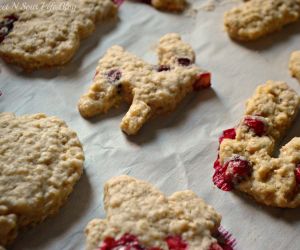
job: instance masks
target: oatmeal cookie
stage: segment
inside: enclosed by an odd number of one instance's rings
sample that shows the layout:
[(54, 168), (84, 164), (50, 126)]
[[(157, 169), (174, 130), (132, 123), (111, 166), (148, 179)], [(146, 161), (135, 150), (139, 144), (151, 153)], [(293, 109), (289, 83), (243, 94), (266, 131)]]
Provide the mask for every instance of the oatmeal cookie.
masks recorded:
[(119, 46), (114, 46), (108, 50), (105, 56), (99, 61), (93, 83), (88, 92), (80, 98), (78, 105), (79, 110), (82, 116), (88, 118), (107, 112), (110, 108), (117, 106), (124, 100), (131, 104), (130, 108), (121, 123), (121, 129), (129, 135), (136, 134), (146, 121), (152, 116), (173, 110), (176, 106), (189, 92), (210, 86), (210, 74), (202, 70), (195, 65), (195, 54), (192, 48), (187, 44), (183, 42), (178, 34), (166, 34), (160, 41), (157, 50), (159, 62), (159, 66), (154, 66), (149, 64), (129, 53)]
[(225, 27), (230, 37), (234, 39), (244, 41), (255, 40), (270, 33), (274, 32), (281, 29), (284, 26), (290, 23), (298, 21), (300, 17), (300, 0), (252, 0), (241, 4), (240, 6), (235, 7), (231, 10), (226, 13), (224, 19)]
[(119, 176), (110, 180), (105, 184), (104, 191), (104, 202), (107, 218), (105, 219), (93, 219), (87, 226), (85, 230), (87, 238), (87, 250), (137, 249), (154, 250), (173, 250), (177, 249), (202, 250), (222, 250), (223, 248), (219, 245), (217, 240), (213, 235), (217, 232), (220, 225), (221, 217), (212, 207), (208, 205), (194, 193), (191, 191), (185, 191), (177, 192), (169, 197), (167, 197), (149, 183), (132, 178), (128, 176)]
[(291, 54), (291, 56), (289, 66), (290, 71), (292, 76), (296, 78), (300, 81), (300, 51), (296, 51)]
[(0, 245), (4, 246), (10, 244), (15, 238), (19, 229), (41, 222), (47, 217), (57, 212), (66, 200), (82, 173), (83, 162), (84, 158), (82, 147), (75, 132), (69, 129), (64, 122), (55, 117), (48, 117), (44, 114), (26, 115), (18, 117), (11, 113), (1, 113), (0, 116), (0, 225)]
[[(57, 1), (53, 0), (41, 3), (34, 9), (30, 10), (12, 8), (11, 10), (0, 10), (0, 55), (6, 62), (18, 65), (27, 70), (31, 70), (46, 67), (57, 66), (65, 64), (73, 57), (79, 46), (81, 40), (90, 35), (95, 29), (96, 21), (117, 15), (117, 5), (111, 0), (71, 0), (67, 2), (68, 6), (59, 8)], [(50, 8), (52, 2), (52, 8)]]
[(214, 165), (215, 171), (213, 178), (214, 183), (221, 189), (227, 191), (234, 189), (247, 193), (259, 202), (267, 205), (279, 207), (296, 207), (300, 205), (300, 137), (294, 138), (287, 144), (281, 148), (278, 158), (272, 157), (276, 145), (291, 125), (300, 107), (300, 96), (284, 82), (278, 82), (268, 81), (267, 83), (258, 87), (253, 97), (248, 100), (245, 115), (238, 126), (235, 128), (224, 131), (220, 139), (219, 155), (217, 160)]

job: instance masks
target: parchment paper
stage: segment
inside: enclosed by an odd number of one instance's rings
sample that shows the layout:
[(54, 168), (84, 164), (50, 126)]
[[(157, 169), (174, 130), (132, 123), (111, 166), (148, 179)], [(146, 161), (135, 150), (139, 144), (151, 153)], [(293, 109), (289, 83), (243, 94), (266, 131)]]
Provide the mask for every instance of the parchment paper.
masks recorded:
[[(286, 81), (300, 93), (300, 85), (290, 77), (287, 66), (290, 53), (294, 50), (300, 49), (300, 22), (288, 26), (283, 31), (246, 45), (236, 43), (230, 40), (223, 28), (223, 12), (238, 2), (217, 0), (209, 2), (216, 4), (212, 11), (203, 10), (208, 1), (190, 1), (192, 10), (183, 15), (163, 13), (143, 4), (127, 2), (121, 7), (118, 22), (111, 21), (100, 24), (93, 36), (83, 42), (76, 56), (69, 64), (59, 69), (39, 71), (29, 74), (2, 63), (0, 77), (0, 89), (4, 94), (0, 97), (0, 111), (14, 112), (18, 115), (41, 112), (59, 117), (67, 122), (70, 127), (76, 130), (83, 145), (86, 159), (84, 173), (65, 206), (57, 214), (36, 227), (20, 234), (12, 248), (14, 250), (55, 250), (84, 249), (85, 239), (83, 231), (87, 223), (93, 218), (105, 216), (102, 201), (103, 183), (111, 177), (123, 174), (128, 174), (151, 182), (167, 194), (180, 190), (191, 189), (213, 206), (223, 215), (222, 225), (233, 234), (237, 241), (237, 249), (255, 250), (300, 249), (300, 209), (277, 209), (260, 205), (250, 199), (239, 194), (223, 192), (214, 187), (211, 180), (213, 165), (217, 152), (218, 137), (222, 130), (232, 127), (238, 122), (244, 111), (245, 100), (251, 96), (256, 86), (270, 79)], [(213, 88), (189, 95), (174, 113), (154, 119), (147, 124), (136, 137), (127, 137), (119, 130), (119, 124), (127, 109), (125, 106), (90, 121), (83, 119), (79, 114), (76, 106), (80, 95), (87, 91), (93, 77), (98, 60), (110, 46), (117, 44), (153, 63), (156, 63), (154, 46), (161, 36), (169, 32), (177, 32), (197, 50), (197, 64), (213, 73)], [(300, 133), (298, 117), (284, 143)]]

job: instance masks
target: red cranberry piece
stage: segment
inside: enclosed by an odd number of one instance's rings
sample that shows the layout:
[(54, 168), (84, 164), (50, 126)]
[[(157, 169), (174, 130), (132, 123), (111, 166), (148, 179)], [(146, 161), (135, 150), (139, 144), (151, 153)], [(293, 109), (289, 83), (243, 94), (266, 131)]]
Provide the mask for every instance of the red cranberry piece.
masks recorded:
[(203, 73), (199, 75), (197, 80), (194, 84), (193, 87), (194, 91), (198, 91), (204, 88), (209, 88), (211, 85), (211, 73), (207, 72), (205, 73)]
[(250, 175), (252, 171), (252, 168), (249, 162), (241, 157), (239, 156), (234, 156), (233, 159), (232, 159), (228, 161), (224, 164), (224, 168), (226, 169), (225, 174), (225, 180), (234, 184), (238, 184), (239, 183)]
[(114, 70), (110, 70), (107, 74), (108, 81), (112, 83), (117, 81), (121, 79), (122, 75), (121, 71), (117, 69), (112, 69)]
[(254, 131), (257, 136), (263, 136), (266, 132), (266, 127), (265, 123), (257, 118), (250, 117), (246, 117), (244, 120), (244, 124), (246, 125)]
[(225, 175), (226, 169), (221, 164), (219, 160), (220, 159), (217, 159), (214, 164), (215, 172), (212, 179), (214, 184), (220, 189), (224, 191), (230, 191), (233, 189), (233, 185), (232, 182), (227, 180)]
[(224, 191), (231, 191), (234, 187), (234, 186), (242, 181), (246, 178), (251, 175), (252, 169), (250, 163), (246, 160), (239, 156), (236, 156), (232, 159), (228, 161), (223, 165), (220, 162), (218, 158), (214, 164), (215, 172), (212, 179), (214, 184), (220, 189)]
[(126, 233), (118, 240), (116, 240), (110, 237), (106, 238), (102, 244), (102, 245), (99, 250), (144, 250), (163, 250), (157, 247), (154, 247), (146, 249), (146, 248), (140, 245), (138, 240), (136, 236)]
[(224, 130), (220, 138), (219, 139), (219, 143), (221, 144), (224, 139), (235, 139), (236, 137), (236, 130), (235, 128), (231, 128), (231, 129)]
[(299, 185), (300, 183), (300, 163), (296, 165), (295, 172), (296, 181)]
[(13, 28), (14, 24), (14, 22), (18, 20), (18, 17), (16, 15), (12, 14), (13, 15), (8, 15), (4, 17), (4, 18), (0, 23), (0, 43), (4, 40), (6, 36), (10, 33)]
[(158, 65), (157, 71), (159, 72), (166, 71), (170, 71), (170, 66), (166, 65), (160, 65), (159, 67)]
[(187, 246), (188, 246), (183, 240), (180, 236), (168, 236), (166, 239), (167, 245), (168, 243), (169, 250), (187, 250)]
[(102, 245), (99, 250), (109, 250), (113, 249), (116, 245), (116, 241), (112, 238), (111, 237), (107, 237), (102, 244)]
[(192, 62), (191, 61), (189, 58), (178, 58), (177, 60), (179, 65), (183, 66), (187, 66), (191, 65)]
[(4, 17), (4, 18), (8, 20), (17, 21), (19, 19), (18, 16), (14, 15), (16, 14), (10, 14), (12, 15), (8, 15)]
[(115, 240), (115, 239), (109, 237), (105, 239), (102, 245), (99, 250), (116, 250), (120, 248), (118, 247), (126, 247), (123, 249), (128, 250), (145, 250), (145, 248), (141, 247), (136, 237), (132, 235), (128, 234), (124, 234), (119, 240)]

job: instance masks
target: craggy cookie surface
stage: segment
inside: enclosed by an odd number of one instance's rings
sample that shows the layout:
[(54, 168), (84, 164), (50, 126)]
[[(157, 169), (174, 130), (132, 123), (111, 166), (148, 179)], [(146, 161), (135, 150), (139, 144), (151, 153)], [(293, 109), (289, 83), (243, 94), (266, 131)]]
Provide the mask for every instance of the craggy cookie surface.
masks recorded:
[(183, 42), (178, 34), (166, 34), (160, 41), (157, 50), (159, 61), (158, 66), (154, 66), (147, 63), (133, 55), (125, 51), (122, 47), (114, 46), (108, 50), (106, 54), (99, 62), (93, 82), (87, 94), (83, 95), (80, 99), (78, 105), (79, 110), (82, 116), (89, 118), (108, 111), (112, 107), (117, 106), (124, 100), (131, 104), (130, 108), (121, 123), (121, 129), (128, 134), (136, 134), (143, 125), (151, 116), (167, 112), (173, 110), (176, 106), (187, 94), (193, 90), (198, 90), (202, 87), (210, 87), (210, 74), (203, 71), (194, 64), (195, 58), (195, 54), (192, 48), (187, 44)]
[(107, 182), (104, 189), (104, 204), (107, 215), (107, 219), (95, 219), (90, 222), (85, 231), (87, 238), (87, 250), (139, 249), (150, 250), (188, 250), (223, 249), (212, 235), (216, 232), (220, 224), (221, 217), (215, 211), (212, 207), (208, 205), (191, 191), (184, 191), (175, 193), (168, 198), (147, 182), (142, 181), (126, 176), (120, 176), (112, 179)]
[(76, 133), (69, 129), (64, 122), (55, 117), (48, 117), (43, 114), (27, 115), (17, 117), (11, 113), (1, 113), (0, 116), (0, 225), (0, 245), (6, 245), (12, 242), (17, 235), (18, 229), (41, 222), (48, 216), (57, 212), (59, 208), (65, 201), (72, 190), (74, 185), (81, 176), (84, 157), (82, 147), (77, 137)]
[[(72, 58), (79, 46), (80, 40), (87, 37), (94, 31), (97, 20), (115, 16), (117, 9), (117, 5), (110, 0), (70, 0), (63, 5), (59, 1), (51, 0), (37, 5), (36, 9), (30, 10), (19, 9), (5, 10), (0, 11), (0, 56), (9, 63), (17, 64), (25, 69), (30, 70), (45, 67), (63, 65)], [(53, 3), (52, 8), (48, 7)]]
[(295, 22), (300, 19), (300, 0), (251, 0), (236, 7), (226, 13), (224, 20), (225, 26), (228, 33), (232, 38), (243, 41), (254, 40), (280, 29), (284, 26), (290, 23)]
[(300, 107), (300, 97), (294, 90), (290, 89), (286, 83), (269, 81), (267, 83), (258, 87), (253, 97), (247, 102), (245, 115), (239, 125), (235, 128), (224, 131), (220, 141), (219, 156), (214, 166), (215, 172), (213, 179), (214, 183), (221, 189), (228, 191), (234, 188), (247, 193), (256, 199), (257, 201), (268, 205), (280, 207), (296, 207), (300, 205), (300, 137), (293, 138), (289, 143), (282, 147), (278, 158), (272, 157), (276, 145), (283, 136), (286, 131), (291, 125)]
[(300, 51), (296, 51), (291, 54), (291, 56), (289, 66), (290, 71), (292, 76), (296, 78), (300, 81)]

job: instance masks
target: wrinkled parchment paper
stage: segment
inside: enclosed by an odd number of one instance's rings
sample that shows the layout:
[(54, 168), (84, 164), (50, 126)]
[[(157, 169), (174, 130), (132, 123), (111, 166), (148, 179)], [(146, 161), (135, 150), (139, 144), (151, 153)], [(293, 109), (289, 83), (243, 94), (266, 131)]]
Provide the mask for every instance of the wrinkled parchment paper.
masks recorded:
[[(224, 11), (232, 7), (238, 1), (206, 0), (191, 1), (191, 9), (182, 15), (163, 13), (143, 4), (127, 2), (121, 6), (118, 21), (112, 21), (100, 24), (93, 36), (83, 42), (75, 58), (63, 68), (39, 71), (30, 74), (22, 72), (14, 67), (1, 63), (0, 90), (4, 93), (0, 98), (0, 111), (14, 112), (18, 115), (41, 112), (59, 117), (67, 122), (70, 127), (76, 130), (84, 148), (86, 159), (84, 173), (65, 206), (57, 214), (36, 227), (20, 234), (12, 248), (14, 250), (57, 250), (84, 249), (85, 239), (83, 231), (87, 223), (94, 217), (105, 217), (102, 200), (102, 191), (104, 182), (114, 176), (126, 174), (152, 182), (167, 194), (180, 190), (191, 189), (213, 206), (223, 215), (222, 225), (232, 233), (237, 240), (237, 249), (255, 250), (300, 249), (300, 209), (277, 209), (260, 205), (248, 198), (239, 194), (223, 192), (214, 187), (211, 180), (213, 165), (217, 152), (218, 137), (221, 131), (234, 126), (244, 113), (244, 101), (251, 96), (256, 86), (270, 79), (286, 81), (300, 93), (300, 85), (290, 77), (287, 66), (290, 53), (294, 50), (300, 49), (300, 22), (287, 27), (283, 31), (246, 45), (231, 41), (223, 29), (222, 20)], [(153, 63), (156, 61), (154, 46), (161, 36), (169, 32), (177, 32), (196, 49), (198, 65), (212, 72), (213, 78), (213, 88), (189, 95), (173, 114), (151, 120), (137, 136), (127, 137), (119, 130), (119, 124), (127, 109), (126, 105), (90, 121), (83, 119), (79, 114), (76, 106), (80, 95), (87, 91), (93, 77), (98, 60), (110, 46), (117, 44)], [(284, 143), (300, 133), (298, 117)], [(214, 3), (207, 8), (207, 2)]]

